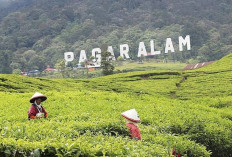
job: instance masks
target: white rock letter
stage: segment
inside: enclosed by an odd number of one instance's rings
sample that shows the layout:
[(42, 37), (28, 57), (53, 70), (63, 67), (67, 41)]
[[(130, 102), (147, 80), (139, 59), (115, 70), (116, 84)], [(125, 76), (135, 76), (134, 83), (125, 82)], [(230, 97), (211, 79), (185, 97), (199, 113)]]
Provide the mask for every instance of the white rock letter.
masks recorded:
[(65, 61), (65, 65), (67, 65), (67, 63), (73, 61), (74, 59), (74, 53), (72, 52), (65, 52), (64, 54), (64, 58), (66, 62)]
[(124, 58), (124, 54), (126, 58), (130, 58), (128, 52), (129, 52), (129, 48), (128, 44), (122, 44), (124, 45), (120, 45), (120, 55), (123, 59)]
[(179, 37), (179, 51), (183, 51), (183, 45), (184, 47), (187, 43), (187, 50), (191, 50), (190, 36), (188, 34), (185, 38), (184, 40), (182, 36)]
[(116, 60), (115, 57), (112, 46), (108, 46), (107, 52), (110, 52), (112, 56), (109, 58), (112, 58), (112, 60)]
[(92, 55), (95, 59), (96, 57), (96, 62), (100, 63), (101, 61), (101, 49), (99, 48), (96, 48), (92, 49)]
[(80, 54), (79, 63), (84, 62), (87, 58), (85, 50), (81, 50)]
[(171, 38), (167, 38), (166, 42), (165, 53), (168, 53), (168, 51), (175, 52), (172, 42), (172, 39)]
[(156, 55), (161, 54), (161, 51), (155, 51), (154, 48), (154, 41), (152, 39), (150, 42), (151, 51), (151, 55)]
[(147, 56), (147, 53), (144, 42), (140, 42), (139, 45), (138, 53), (138, 57), (141, 57), (141, 55), (146, 56)]

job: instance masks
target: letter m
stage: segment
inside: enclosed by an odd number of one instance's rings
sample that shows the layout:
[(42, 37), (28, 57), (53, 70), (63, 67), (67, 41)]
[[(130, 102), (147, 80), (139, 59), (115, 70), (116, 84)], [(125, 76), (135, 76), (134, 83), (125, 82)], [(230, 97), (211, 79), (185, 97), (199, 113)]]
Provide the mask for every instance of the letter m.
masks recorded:
[(191, 50), (190, 36), (188, 34), (185, 38), (184, 40), (182, 36), (179, 36), (179, 51), (183, 51), (183, 46), (187, 45), (187, 50)]

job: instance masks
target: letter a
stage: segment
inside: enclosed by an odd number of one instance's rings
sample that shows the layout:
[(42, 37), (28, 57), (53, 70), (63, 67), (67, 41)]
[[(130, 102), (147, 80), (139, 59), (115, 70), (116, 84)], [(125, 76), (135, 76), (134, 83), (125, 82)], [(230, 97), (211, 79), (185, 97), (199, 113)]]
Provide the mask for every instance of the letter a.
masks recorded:
[(139, 45), (138, 53), (138, 57), (141, 57), (141, 55), (146, 56), (147, 56), (147, 53), (144, 42), (140, 42)]
[(87, 59), (85, 50), (81, 50), (80, 54), (79, 63), (83, 62)]
[(168, 51), (175, 52), (172, 42), (171, 38), (167, 38), (166, 42), (165, 53), (168, 53)]

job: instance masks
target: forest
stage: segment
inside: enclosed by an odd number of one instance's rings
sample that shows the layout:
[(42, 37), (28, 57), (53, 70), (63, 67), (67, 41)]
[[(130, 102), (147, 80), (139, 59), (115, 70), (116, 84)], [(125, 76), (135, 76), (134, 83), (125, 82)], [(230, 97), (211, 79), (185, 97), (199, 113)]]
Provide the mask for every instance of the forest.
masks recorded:
[[(138, 46), (139, 42), (143, 42), (149, 46), (150, 40), (154, 40), (156, 49), (163, 50), (165, 46), (165, 39), (170, 38), (175, 39), (172, 44), (178, 46), (178, 36), (183, 36), (190, 35), (191, 39), (191, 51), (185, 51), (166, 54), (162, 51), (160, 55), (156, 55), (155, 58), (160, 59), (165, 58), (187, 63), (194, 63), (217, 60), (228, 54), (232, 51), (232, 31), (231, 27), (232, 23), (232, 1), (228, 0), (212, 0), (208, 1), (194, 0), (146, 0), (142, 1), (138, 0), (102, 0), (98, 1), (88, 0), (69, 0), (65, 1), (59, 0), (1, 0), (0, 11), (0, 73), (11, 73), (15, 70), (27, 71), (37, 69), (41, 71), (45, 69), (48, 65), (54, 67), (57, 62), (64, 58), (64, 52), (74, 52), (78, 59), (81, 50), (86, 50), (88, 56), (90, 59), (92, 49), (104, 45), (113, 46), (116, 57), (119, 56), (119, 48), (120, 44), (126, 44), (130, 45), (130, 50), (129, 54), (132, 60), (137, 60)], [(79, 62), (74, 62), (73, 66)], [(175, 50), (179, 49), (176, 46)]]

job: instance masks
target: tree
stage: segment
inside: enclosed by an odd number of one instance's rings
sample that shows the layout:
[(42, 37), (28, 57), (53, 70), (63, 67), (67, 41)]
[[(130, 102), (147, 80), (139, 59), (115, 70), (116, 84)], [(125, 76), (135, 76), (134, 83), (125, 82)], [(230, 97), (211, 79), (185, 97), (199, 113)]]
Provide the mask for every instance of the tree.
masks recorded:
[(121, 66), (122, 65), (124, 60), (122, 56), (118, 56), (117, 59), (117, 63), (116, 61), (117, 65)]
[(36, 70), (43, 71), (47, 66), (45, 63), (45, 57), (37, 55), (36, 55), (34, 56), (29, 60), (28, 65), (29, 65), (28, 69), (33, 70), (38, 69)]
[(15, 74), (21, 75), (19, 74), (21, 74), (21, 70), (19, 69), (14, 69), (12, 73)]
[(12, 56), (12, 52), (8, 50), (4, 51), (1, 51), (0, 49), (0, 63), (1, 61), (0, 68), (0, 73), (11, 73), (12, 71), (12, 69), (10, 67), (10, 62), (12, 61), (11, 56)]
[(17, 69), (21, 69), (21, 65), (19, 63), (15, 63), (13, 61), (10, 65), (10, 67), (12, 70)]
[(113, 74), (114, 66), (113, 67), (111, 60), (110, 62), (109, 58), (111, 55), (111, 53), (109, 52), (105, 51), (101, 53), (101, 63), (102, 71), (103, 75), (108, 75)]
[(123, 57), (122, 56), (118, 56), (117, 59), (119, 61), (124, 61)]
[(36, 55), (36, 52), (33, 50), (28, 50), (24, 52), (23, 55), (23, 57), (27, 60), (25, 61), (29, 61), (32, 57)]
[(63, 59), (59, 60), (55, 65), (55, 68), (59, 70), (61, 73), (63, 78), (68, 77), (70, 77), (70, 70), (71, 72), (72, 68), (68, 67), (65, 66), (65, 59)]
[(65, 64), (65, 60), (64, 59), (57, 61), (57, 63), (55, 64), (55, 68), (59, 70), (61, 72), (63, 79), (65, 76), (65, 68), (66, 70)]
[(142, 56), (138, 57), (140, 65), (141, 63), (142, 65), (145, 58), (144, 55), (140, 55)]

